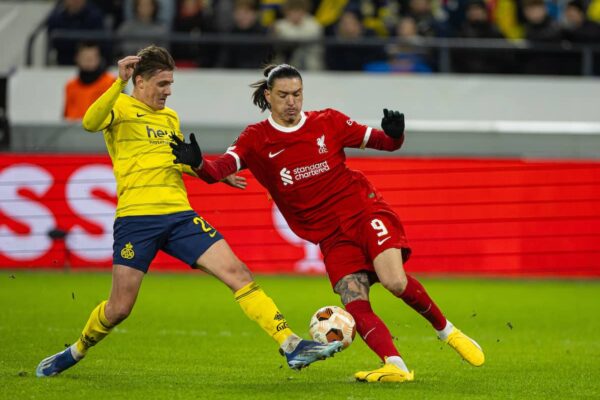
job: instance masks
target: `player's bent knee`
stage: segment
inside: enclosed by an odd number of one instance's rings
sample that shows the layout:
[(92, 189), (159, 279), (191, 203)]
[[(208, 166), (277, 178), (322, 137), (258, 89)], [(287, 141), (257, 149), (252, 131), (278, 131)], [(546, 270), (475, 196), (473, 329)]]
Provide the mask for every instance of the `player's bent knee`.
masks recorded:
[(253, 277), (250, 271), (247, 266), (243, 263), (238, 260), (237, 261), (230, 263), (223, 268), (221, 273), (223, 281), (234, 290), (236, 290), (252, 282), (253, 281)]
[(396, 296), (400, 296), (406, 288), (408, 282), (406, 276), (387, 278), (380, 281), (383, 287)]

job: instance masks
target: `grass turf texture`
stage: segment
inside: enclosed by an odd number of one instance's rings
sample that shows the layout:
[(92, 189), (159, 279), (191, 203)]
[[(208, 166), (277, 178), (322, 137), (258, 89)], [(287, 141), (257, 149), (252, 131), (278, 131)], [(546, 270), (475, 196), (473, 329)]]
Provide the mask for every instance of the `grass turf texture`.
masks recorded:
[[(227, 288), (215, 279), (199, 274), (150, 274), (146, 277), (136, 306), (130, 318), (90, 352), (82, 362), (59, 376), (49, 379), (36, 379), (34, 369), (41, 359), (58, 351), (77, 338), (92, 308), (109, 294), (110, 275), (102, 273), (42, 273), (3, 271), (0, 276), (0, 399), (105, 399), (116, 398), (139, 399), (232, 399), (249, 398), (272, 399), (480, 399), (497, 398), (587, 399), (600, 397), (600, 345), (596, 335), (599, 331), (600, 282), (526, 281), (457, 279), (421, 279), (429, 292), (456, 325), (479, 341), (486, 353), (486, 364), (479, 369), (467, 365), (446, 345), (438, 341), (429, 325), (409, 308), (378, 286), (372, 289), (373, 307), (387, 323), (409, 367), (415, 370), (415, 382), (400, 384), (366, 384), (353, 381), (354, 371), (379, 367), (379, 360), (358, 337), (350, 347), (332, 359), (319, 362), (300, 372), (291, 371), (277, 352), (277, 345), (243, 314)], [(325, 278), (260, 277), (256, 279), (279, 306), (296, 332), (307, 338), (310, 315), (321, 306), (340, 303)]]

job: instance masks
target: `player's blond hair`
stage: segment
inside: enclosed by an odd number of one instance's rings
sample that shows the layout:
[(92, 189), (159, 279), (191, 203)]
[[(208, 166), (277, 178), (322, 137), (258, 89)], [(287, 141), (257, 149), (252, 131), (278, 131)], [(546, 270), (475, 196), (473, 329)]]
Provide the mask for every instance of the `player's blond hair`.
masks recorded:
[(175, 63), (170, 53), (165, 48), (154, 45), (152, 45), (140, 50), (137, 54), (140, 59), (135, 68), (132, 76), (132, 80), (135, 86), (137, 76), (141, 76), (143, 79), (147, 80), (160, 71), (173, 71), (175, 68)]

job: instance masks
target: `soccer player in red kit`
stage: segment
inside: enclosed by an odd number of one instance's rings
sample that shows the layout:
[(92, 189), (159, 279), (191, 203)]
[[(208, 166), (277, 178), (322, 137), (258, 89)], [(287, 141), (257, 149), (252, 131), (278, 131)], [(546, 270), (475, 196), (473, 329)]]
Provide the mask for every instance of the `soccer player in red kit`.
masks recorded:
[(174, 136), (172, 145), (175, 162), (191, 165), (202, 179), (210, 183), (215, 182), (246, 167), (269, 192), (292, 230), (299, 236), (319, 245), (324, 257), (325, 266), (334, 291), (339, 294), (346, 309), (356, 320), (357, 330), (365, 342), (384, 362), (383, 367), (370, 371), (360, 371), (355, 374), (356, 380), (370, 382), (400, 382), (414, 380), (414, 374), (407, 367), (395, 346), (388, 328), (372, 309), (369, 299), (369, 287), (377, 281), (428, 320), (436, 331), (439, 338), (447, 343), (472, 365), (479, 366), (484, 363), (484, 355), (479, 345), (455, 327), (448, 321), (417, 279), (405, 273), (404, 265), (411, 253), (400, 219), (363, 174), (346, 167), (344, 148), (370, 148), (387, 151), (399, 150), (404, 140), (404, 114), (384, 109), (381, 130), (362, 125), (335, 109), (303, 112), (303, 83), (300, 73), (288, 64), (266, 67), (263, 79), (254, 84), (253, 102), (264, 112), (267, 108), (272, 112), (267, 119), (247, 127), (227, 152), (214, 161), (204, 160), (193, 133), (189, 144)]

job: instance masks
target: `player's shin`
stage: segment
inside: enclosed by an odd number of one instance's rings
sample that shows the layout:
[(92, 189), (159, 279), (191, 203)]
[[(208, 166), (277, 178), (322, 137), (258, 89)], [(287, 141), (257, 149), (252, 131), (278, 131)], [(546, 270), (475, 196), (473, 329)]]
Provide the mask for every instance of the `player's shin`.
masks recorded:
[(407, 274), (408, 281), (407, 285), (403, 293), (399, 296), (407, 304), (418, 312), (432, 324), (439, 338), (445, 342), (456, 351), (461, 357), (472, 365), (476, 366), (480, 366), (484, 363), (485, 357), (483, 352), (478, 343), (454, 327), (444, 316), (440, 310), (427, 293), (425, 289), (416, 279)]
[(234, 297), (246, 315), (255, 322), (268, 334), (275, 340), (285, 352), (289, 352), (293, 350), (301, 339), (291, 331), (285, 318), (278, 309), (273, 300), (261, 289), (257, 283), (252, 282), (234, 293)]
[(425, 289), (417, 279), (407, 274), (407, 285), (402, 294), (398, 296), (408, 305), (420, 314), (431, 323), (434, 328), (439, 331), (444, 329), (447, 323), (446, 319), (439, 308), (430, 297)]
[(400, 355), (395, 346), (390, 332), (385, 324), (373, 311), (369, 302), (365, 300), (355, 300), (345, 305), (346, 310), (352, 315), (356, 322), (357, 331), (366, 344), (379, 356), (382, 361), (385, 361), (386, 357), (399, 357)]
[(92, 311), (88, 320), (82, 332), (80, 337), (72, 347), (74, 355), (78, 358), (85, 356), (90, 347), (92, 347), (105, 337), (111, 331), (113, 327), (106, 318), (105, 309), (107, 301), (103, 301)]

